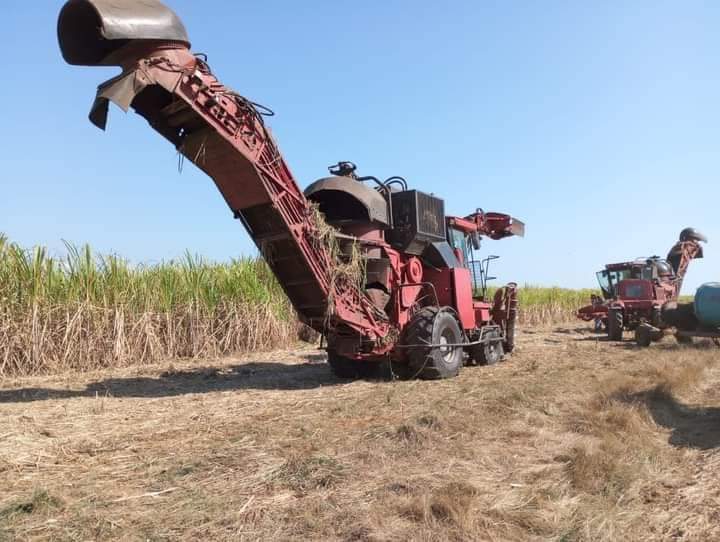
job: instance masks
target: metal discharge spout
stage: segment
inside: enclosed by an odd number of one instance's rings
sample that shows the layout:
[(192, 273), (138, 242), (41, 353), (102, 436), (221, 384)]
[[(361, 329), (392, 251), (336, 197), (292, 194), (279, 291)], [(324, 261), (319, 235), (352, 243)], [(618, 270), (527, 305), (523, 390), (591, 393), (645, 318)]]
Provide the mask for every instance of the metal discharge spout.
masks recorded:
[(135, 46), (141, 43), (147, 47), (176, 44), (190, 49), (190, 42), (184, 24), (174, 12), (158, 0), (69, 0), (63, 7), (59, 16), (57, 29), (60, 48), (64, 60), (72, 65), (99, 66), (121, 65), (124, 57), (122, 50), (131, 44)]

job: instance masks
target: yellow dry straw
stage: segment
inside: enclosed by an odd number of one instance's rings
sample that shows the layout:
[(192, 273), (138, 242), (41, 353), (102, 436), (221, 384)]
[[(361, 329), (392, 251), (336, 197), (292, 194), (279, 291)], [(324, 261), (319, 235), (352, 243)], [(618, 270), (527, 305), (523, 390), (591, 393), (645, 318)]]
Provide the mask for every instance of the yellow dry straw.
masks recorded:
[(337, 229), (327, 223), (324, 214), (319, 210), (319, 205), (313, 202), (310, 206), (310, 218), (312, 225), (312, 235), (315, 242), (327, 251), (331, 264), (328, 273), (329, 292), (328, 296), (326, 314), (328, 318), (334, 313), (335, 301), (335, 294), (346, 286), (351, 286), (359, 295), (364, 290), (366, 275), (366, 262), (361, 253), (357, 240), (348, 239), (349, 250), (341, 250)]

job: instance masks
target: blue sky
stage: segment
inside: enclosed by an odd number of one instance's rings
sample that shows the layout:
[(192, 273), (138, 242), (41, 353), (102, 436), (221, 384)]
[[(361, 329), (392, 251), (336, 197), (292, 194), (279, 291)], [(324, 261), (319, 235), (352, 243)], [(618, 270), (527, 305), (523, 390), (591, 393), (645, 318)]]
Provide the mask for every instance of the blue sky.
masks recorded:
[[(258, 2), (167, 0), (185, 22), (196, 51), (208, 53), (213, 70), (229, 87), (277, 111), (269, 123), (301, 187), (324, 175), (328, 165), (339, 160), (354, 160), (363, 174), (405, 176), (414, 187), (445, 197), (448, 214), (464, 215), (478, 207), (510, 213), (527, 222), (527, 238), (484, 243), (484, 252), (503, 256), (494, 269), (500, 279), (571, 287), (594, 286), (594, 271), (607, 262), (666, 252), (682, 228), (691, 224), (710, 236), (706, 259), (690, 269), (686, 293), (703, 281), (720, 280), (720, 187), (720, 107), (720, 2), (678, 1), (494, 1)], [(0, 229), (22, 245), (46, 244), (60, 253), (63, 238), (145, 262), (176, 258), (187, 249), (217, 260), (254, 252), (253, 245), (208, 178), (188, 164), (179, 175), (175, 150), (134, 115), (112, 110), (107, 134), (96, 129), (85, 119), (97, 84), (114, 75), (117, 70), (69, 67), (62, 62), (56, 42), (55, 23), (61, 0), (4, 1), (3, 113)]]

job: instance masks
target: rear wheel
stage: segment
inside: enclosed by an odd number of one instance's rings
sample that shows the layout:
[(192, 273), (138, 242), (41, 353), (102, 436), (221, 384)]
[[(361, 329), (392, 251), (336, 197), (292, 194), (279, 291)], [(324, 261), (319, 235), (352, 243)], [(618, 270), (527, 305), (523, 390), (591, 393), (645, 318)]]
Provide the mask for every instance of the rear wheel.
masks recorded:
[(475, 351), (477, 361), (482, 365), (493, 365), (501, 361), (504, 355), (503, 341), (501, 339), (501, 334), (497, 331), (491, 331), (485, 334), (485, 336), (488, 340), (488, 342), (477, 346)]
[[(463, 362), (463, 346), (442, 346), (446, 345), (458, 345), (464, 342), (462, 333), (455, 317), (447, 311), (442, 311), (435, 307), (427, 307), (420, 310), (409, 324), (405, 342), (409, 345), (418, 345), (409, 349), (409, 366), (414, 374), (424, 379), (431, 379), (448, 378), (456, 376), (459, 372)], [(424, 344), (436, 346), (419, 346)]]
[(391, 380), (408, 380), (414, 377), (415, 374), (413, 370), (407, 362), (397, 362), (392, 360), (388, 360), (380, 365), (380, 370), (382, 377)]
[(346, 379), (368, 378), (376, 376), (379, 372), (379, 364), (376, 362), (354, 360), (340, 355), (333, 350), (328, 349), (328, 363), (334, 375), (339, 378)]
[(333, 350), (327, 350), (328, 358), (328, 363), (334, 375), (339, 378), (350, 379), (358, 378), (359, 375), (356, 367), (357, 363), (353, 360), (340, 355)]
[(612, 341), (622, 341), (623, 337), (624, 319), (622, 309), (613, 308), (608, 311), (608, 338)]

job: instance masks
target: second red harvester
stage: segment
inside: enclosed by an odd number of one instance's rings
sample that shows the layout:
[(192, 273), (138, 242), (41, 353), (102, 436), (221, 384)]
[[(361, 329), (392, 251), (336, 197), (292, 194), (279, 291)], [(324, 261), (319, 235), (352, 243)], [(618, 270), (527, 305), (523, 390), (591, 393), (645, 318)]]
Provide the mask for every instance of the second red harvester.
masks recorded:
[(635, 330), (641, 323), (648, 323), (654, 326), (661, 326), (662, 307), (668, 302), (677, 301), (690, 262), (694, 259), (703, 257), (702, 243), (707, 241), (706, 237), (693, 228), (685, 228), (680, 234), (678, 242), (673, 245), (666, 259), (655, 257), (638, 259), (634, 261), (606, 265), (604, 270), (598, 272), (597, 277), (603, 296), (593, 296), (591, 304), (578, 309), (577, 317), (585, 321), (594, 321), (597, 329), (605, 328), (610, 340), (621, 341), (625, 330)]

